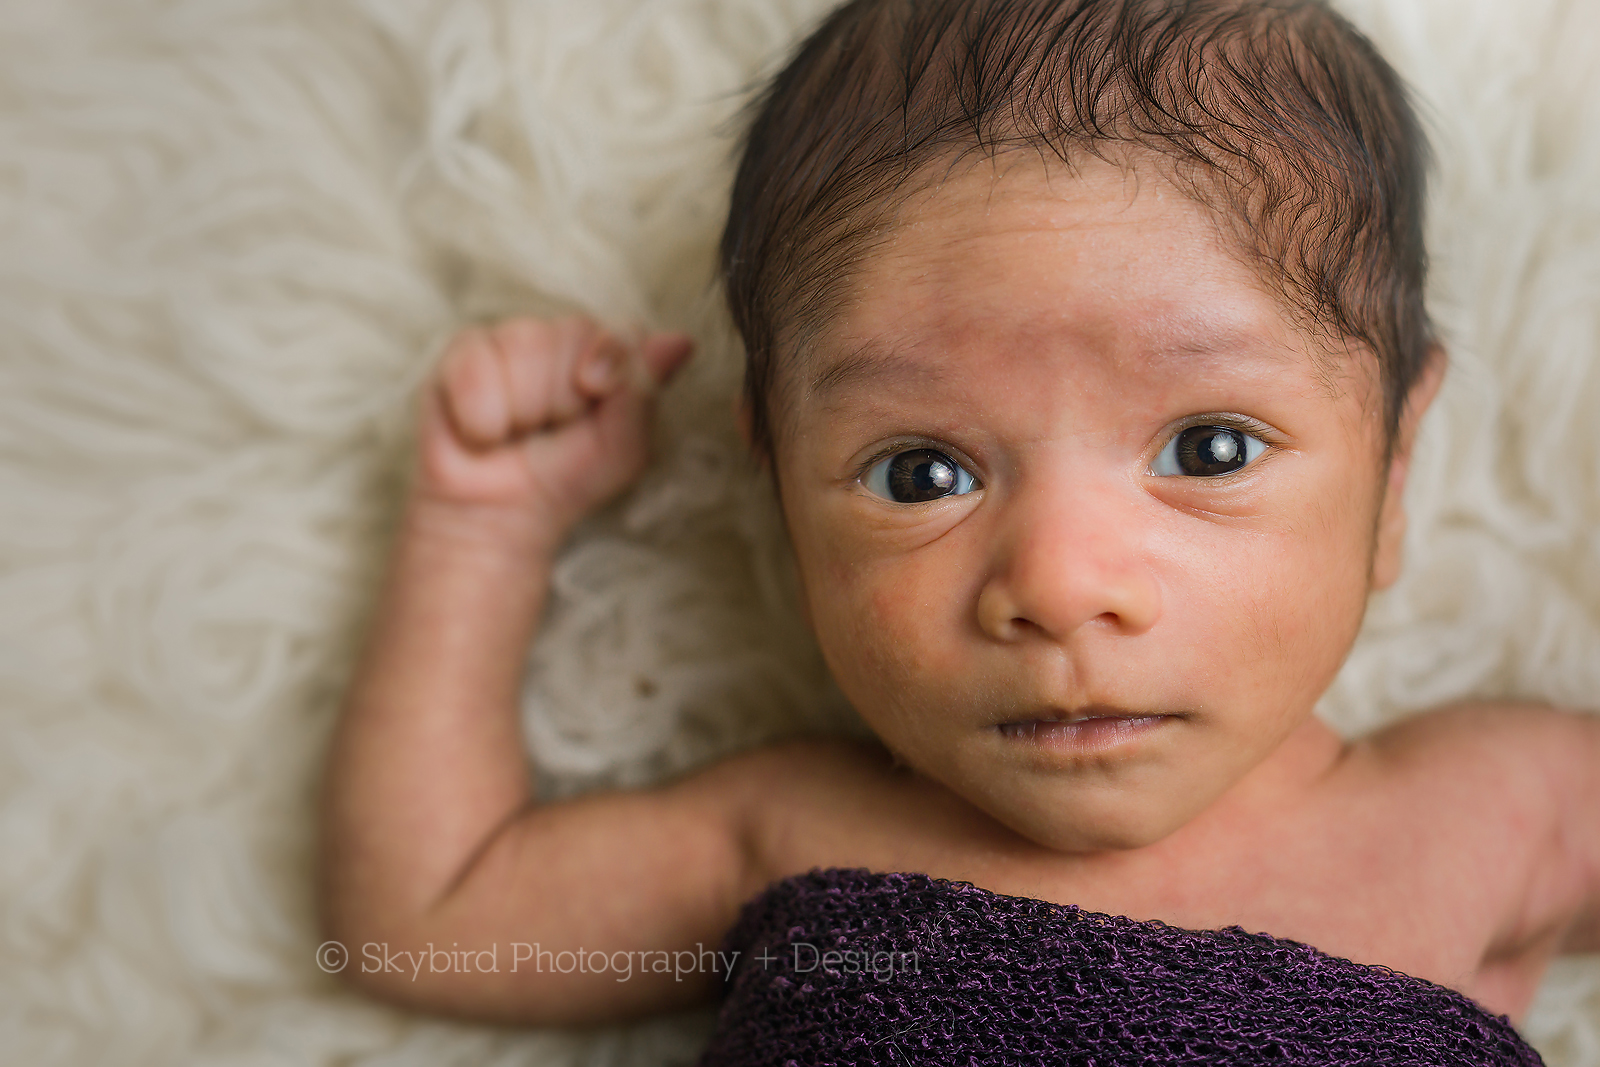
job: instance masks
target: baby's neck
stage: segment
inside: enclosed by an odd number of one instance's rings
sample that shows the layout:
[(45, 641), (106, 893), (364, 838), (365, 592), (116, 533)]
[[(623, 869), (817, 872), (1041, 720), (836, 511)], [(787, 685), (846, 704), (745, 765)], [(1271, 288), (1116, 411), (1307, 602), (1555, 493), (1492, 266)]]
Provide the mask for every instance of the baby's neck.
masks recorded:
[(1255, 767), (1195, 817), (1163, 839), (1137, 851), (1145, 854), (1146, 860), (1163, 856), (1173, 859), (1184, 853), (1220, 857), (1243, 842), (1260, 840), (1262, 831), (1315, 805), (1351, 752), (1351, 745), (1315, 715), (1308, 715), (1266, 760)]
[(1216, 806), (1227, 812), (1234, 804), (1256, 809), (1262, 803), (1277, 805), (1313, 791), (1339, 767), (1350, 752), (1350, 744), (1313, 713), (1295, 729), (1272, 754), (1219, 799)]

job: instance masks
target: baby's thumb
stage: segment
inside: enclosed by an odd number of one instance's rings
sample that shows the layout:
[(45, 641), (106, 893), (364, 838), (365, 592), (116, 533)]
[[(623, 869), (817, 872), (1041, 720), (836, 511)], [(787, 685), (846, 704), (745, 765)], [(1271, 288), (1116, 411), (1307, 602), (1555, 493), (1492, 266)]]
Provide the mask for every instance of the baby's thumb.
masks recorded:
[(694, 350), (694, 340), (687, 334), (674, 332), (651, 335), (644, 340), (641, 351), (646, 366), (654, 382), (665, 384), (688, 359)]

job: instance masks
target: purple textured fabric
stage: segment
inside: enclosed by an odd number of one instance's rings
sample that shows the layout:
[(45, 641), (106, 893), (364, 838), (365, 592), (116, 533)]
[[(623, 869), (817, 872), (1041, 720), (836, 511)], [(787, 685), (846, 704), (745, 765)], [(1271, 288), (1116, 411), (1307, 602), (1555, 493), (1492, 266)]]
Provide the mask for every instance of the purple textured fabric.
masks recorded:
[(1014, 896), (917, 874), (826, 869), (782, 880), (745, 905), (724, 947), (739, 952), (712, 1039), (699, 1067), (783, 1067), (818, 1064), (1067, 1065), (1090, 1067), (1133, 1065), (1540, 1065), (1542, 1060), (1509, 1023), (1454, 990), (1379, 966), (1336, 958), (1303, 943), (1233, 928), (1201, 932)]

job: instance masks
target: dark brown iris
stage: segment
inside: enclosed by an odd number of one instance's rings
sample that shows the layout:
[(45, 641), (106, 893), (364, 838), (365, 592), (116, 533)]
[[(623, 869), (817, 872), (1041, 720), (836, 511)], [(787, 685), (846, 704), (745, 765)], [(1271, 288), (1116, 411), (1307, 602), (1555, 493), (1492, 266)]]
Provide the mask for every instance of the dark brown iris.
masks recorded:
[(916, 449), (900, 453), (890, 460), (887, 470), (887, 485), (894, 501), (906, 503), (931, 501), (946, 496), (955, 488), (957, 475), (954, 462), (942, 453), (931, 449)]
[(1247, 461), (1245, 436), (1238, 431), (1216, 426), (1198, 426), (1183, 431), (1176, 441), (1176, 460), (1178, 468), (1183, 474), (1193, 476), (1215, 476), (1230, 473), (1243, 467)]

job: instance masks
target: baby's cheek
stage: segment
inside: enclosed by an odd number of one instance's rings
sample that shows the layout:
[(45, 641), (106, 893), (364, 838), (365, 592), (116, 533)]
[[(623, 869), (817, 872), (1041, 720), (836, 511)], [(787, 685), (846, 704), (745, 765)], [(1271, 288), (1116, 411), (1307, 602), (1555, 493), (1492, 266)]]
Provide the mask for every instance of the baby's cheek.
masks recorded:
[(858, 571), (848, 585), (833, 588), (830, 598), (831, 632), (818, 635), (838, 684), (859, 711), (876, 728), (888, 728), (924, 705), (925, 690), (937, 667), (928, 651), (935, 642), (930, 609), (916, 601), (915, 593), (893, 580), (876, 581)]
[(926, 631), (929, 613), (917, 610), (914, 593), (899, 582), (888, 581), (861, 585), (856, 594), (860, 599), (855, 615), (856, 624), (853, 641), (871, 668), (874, 677), (903, 691), (914, 687), (925, 672), (924, 660), (930, 634)]
[(1282, 700), (1314, 701), (1328, 685), (1351, 647), (1364, 614), (1366, 599), (1366, 559), (1360, 533), (1354, 528), (1341, 529), (1332, 516), (1318, 515), (1321, 536), (1298, 541), (1299, 552), (1284, 552), (1285, 562), (1255, 591), (1249, 638), (1262, 671), (1261, 681), (1272, 686)]

